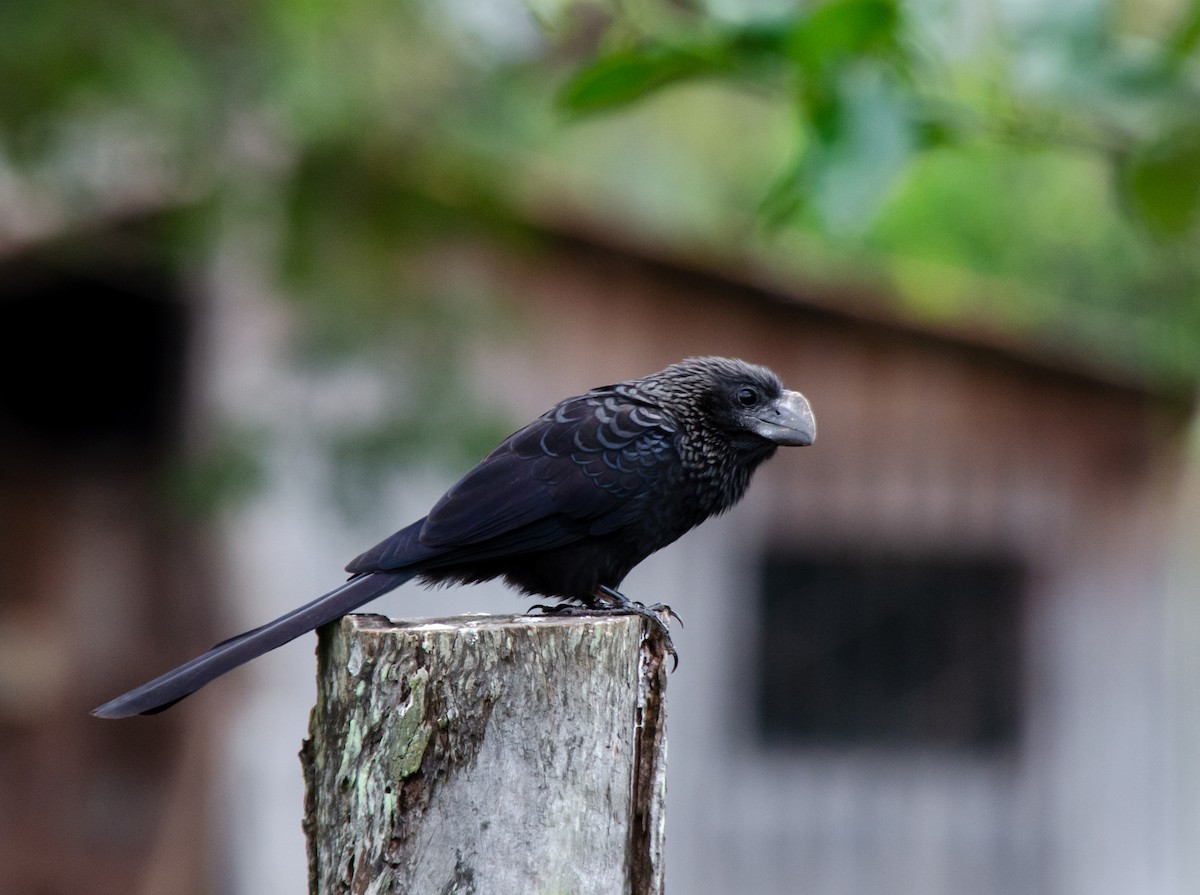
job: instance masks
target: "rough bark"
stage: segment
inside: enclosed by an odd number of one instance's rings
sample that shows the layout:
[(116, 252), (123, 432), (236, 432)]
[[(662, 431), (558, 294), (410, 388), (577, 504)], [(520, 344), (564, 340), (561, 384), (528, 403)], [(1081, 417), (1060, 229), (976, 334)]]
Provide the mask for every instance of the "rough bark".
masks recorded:
[(362, 615), (346, 617), (320, 632), (318, 696), (301, 756), (307, 787), (305, 825), (311, 893), (459, 893), (542, 893), (660, 895), (663, 890), (662, 860), (665, 786), (665, 672), (659, 643), (648, 636), (641, 618), (467, 617), (409, 624)]

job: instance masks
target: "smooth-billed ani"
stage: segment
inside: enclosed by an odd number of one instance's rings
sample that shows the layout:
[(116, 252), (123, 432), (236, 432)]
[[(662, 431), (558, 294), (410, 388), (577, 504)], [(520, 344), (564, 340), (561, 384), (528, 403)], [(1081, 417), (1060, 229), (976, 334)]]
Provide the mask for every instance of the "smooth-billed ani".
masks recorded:
[(344, 585), (267, 624), (218, 645), (193, 660), (93, 710), (94, 715), (111, 718), (159, 712), (229, 670), (345, 614), (415, 577), (426, 583), (479, 582), (500, 577), (519, 590), (595, 609), (630, 608), (616, 589), (633, 566), (711, 516), (728, 510), (743, 494), (755, 469), (781, 445), (811, 445), (816, 423), (804, 395), (784, 389), (776, 375), (764, 367), (719, 357), (690, 358), (641, 379), (601, 387), (564, 401), (504, 441), (439, 500), (426, 517), (393, 534), (346, 566), (352, 576)]

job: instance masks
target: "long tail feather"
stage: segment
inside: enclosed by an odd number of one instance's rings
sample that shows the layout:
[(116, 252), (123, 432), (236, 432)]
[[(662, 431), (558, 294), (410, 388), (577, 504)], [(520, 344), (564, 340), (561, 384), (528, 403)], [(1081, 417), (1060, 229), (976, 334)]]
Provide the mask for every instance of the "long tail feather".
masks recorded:
[(332, 591), (262, 626), (223, 642), (188, 662), (94, 709), (90, 714), (103, 718), (119, 718), (162, 711), (223, 674), (250, 660), (336, 619), (406, 582), (417, 574), (414, 569), (388, 572), (375, 572), (358, 576)]

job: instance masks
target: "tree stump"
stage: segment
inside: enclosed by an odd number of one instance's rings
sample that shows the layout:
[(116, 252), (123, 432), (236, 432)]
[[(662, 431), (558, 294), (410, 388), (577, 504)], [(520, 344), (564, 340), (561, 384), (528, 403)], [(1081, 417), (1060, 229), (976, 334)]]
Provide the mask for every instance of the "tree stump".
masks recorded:
[(661, 645), (639, 617), (470, 616), (416, 623), (394, 622), (379, 616), (351, 615), (320, 631), (318, 697), (301, 755), (307, 788), (305, 817), (311, 894), (381, 893), (511, 895), (530, 893), (662, 895), (665, 779), (665, 673)]

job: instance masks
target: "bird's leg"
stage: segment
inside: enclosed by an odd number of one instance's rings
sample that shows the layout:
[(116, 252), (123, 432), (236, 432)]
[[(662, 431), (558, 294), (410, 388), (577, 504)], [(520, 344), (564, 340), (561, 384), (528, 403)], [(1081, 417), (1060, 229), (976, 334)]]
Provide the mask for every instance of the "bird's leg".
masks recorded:
[(647, 606), (639, 602), (631, 600), (617, 590), (606, 585), (601, 585), (599, 590), (602, 597), (612, 601), (614, 605), (622, 610), (644, 615), (643, 609), (654, 613), (656, 617), (661, 613), (676, 621), (683, 627), (682, 618), (668, 605), (660, 602)]
[(659, 603), (649, 606), (630, 599), (614, 588), (607, 585), (601, 585), (593, 596), (590, 611), (608, 614), (634, 614), (646, 619), (658, 633), (665, 650), (673, 658), (673, 670), (678, 667), (678, 654), (674, 647), (667, 622), (663, 617), (679, 619), (677, 615), (669, 606)]
[(670, 607), (660, 603), (648, 607), (640, 602), (631, 600), (614, 588), (602, 584), (598, 590), (595, 599), (599, 602), (603, 601), (608, 605), (594, 606), (593, 611), (617, 614), (631, 613), (645, 618), (658, 633), (665, 651), (673, 660), (672, 670), (676, 670), (679, 662), (678, 653), (674, 647), (667, 621), (662, 617), (680, 619)]
[(660, 637), (665, 650), (673, 658), (673, 670), (678, 667), (678, 654), (674, 647), (667, 622), (662, 619), (664, 615), (682, 622), (678, 615), (668, 606), (660, 603), (649, 606), (630, 599), (613, 588), (602, 584), (591, 598), (579, 598), (579, 604), (567, 602), (552, 606), (541, 604), (532, 605), (529, 611), (538, 610), (547, 615), (604, 615), (635, 614), (649, 621)]
[(610, 605), (620, 610), (646, 616), (648, 612), (658, 619), (660, 614), (664, 614), (678, 622), (683, 626), (682, 620), (678, 615), (669, 605), (662, 603), (657, 603), (647, 606), (640, 602), (632, 600), (613, 588), (602, 584), (599, 588), (599, 598), (611, 601)]

